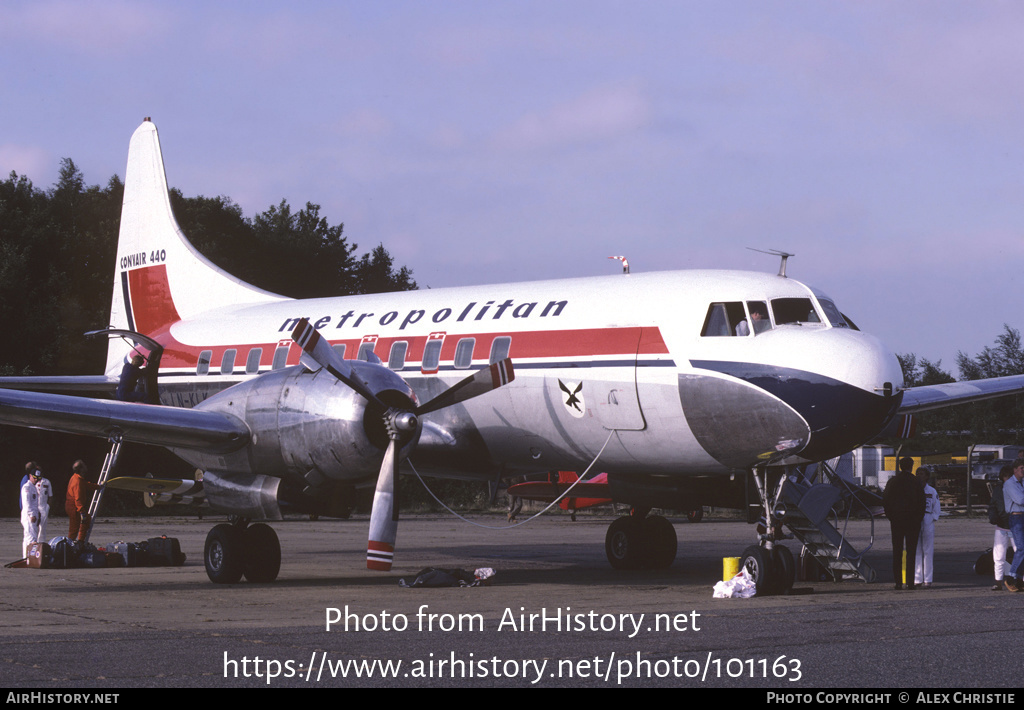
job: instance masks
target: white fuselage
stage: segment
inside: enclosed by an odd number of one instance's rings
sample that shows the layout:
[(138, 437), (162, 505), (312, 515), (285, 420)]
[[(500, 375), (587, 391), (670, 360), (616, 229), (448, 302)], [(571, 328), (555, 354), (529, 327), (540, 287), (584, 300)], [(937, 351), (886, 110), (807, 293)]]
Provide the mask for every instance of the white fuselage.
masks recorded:
[[(196, 406), (213, 394), (273, 370), (279, 346), (288, 351), (276, 366), (297, 364), (300, 350), (288, 338), (298, 319), (306, 318), (350, 360), (372, 343), (374, 354), (407, 382), (422, 402), (477, 368), (508, 355), (516, 365), (515, 382), (477, 399), (426, 417), (423, 441), (413, 461), (486, 477), (497, 471), (579, 469), (588, 465), (612, 434), (599, 463), (602, 470), (673, 475), (723, 472), (798, 455), (812, 444), (812, 460), (840, 453), (877, 434), (895, 411), (896, 397), (884, 406), (884, 387), (897, 394), (903, 383), (897, 360), (875, 339), (849, 327), (832, 325), (813, 290), (789, 278), (747, 272), (695, 271), (627, 275), (306, 300), (288, 300), (224, 308), (174, 323), (154, 337), (165, 346), (160, 375), (162, 402), (177, 406)], [(715, 304), (738, 304), (744, 314), (781, 299), (788, 304), (801, 298), (815, 310), (818, 322), (780, 323), (773, 309), (744, 336), (735, 335), (735, 326), (713, 335), (708, 318)], [(842, 407), (852, 396), (879, 405)], [(841, 409), (823, 420), (819, 408)]]

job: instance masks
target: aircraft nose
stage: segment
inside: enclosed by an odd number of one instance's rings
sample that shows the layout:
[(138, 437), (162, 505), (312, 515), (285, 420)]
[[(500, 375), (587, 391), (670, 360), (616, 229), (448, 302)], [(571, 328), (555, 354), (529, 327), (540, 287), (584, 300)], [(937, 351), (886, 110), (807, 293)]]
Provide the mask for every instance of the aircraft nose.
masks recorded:
[[(695, 373), (680, 376), (680, 394), (686, 415), (694, 434), (709, 453), (725, 465), (749, 467), (751, 450), (742, 442), (728, 462), (715, 453), (725, 446), (729, 437), (733, 446), (748, 434), (744, 430), (765, 431), (762, 417), (771, 417), (772, 425), (779, 430), (779, 451), (790, 441), (802, 460), (819, 461), (845, 453), (877, 436), (895, 414), (901, 400), (902, 375), (896, 358), (871, 336), (847, 329), (830, 329), (825, 331), (782, 333), (762, 354), (766, 356), (762, 362), (691, 361)], [(722, 393), (746, 385), (760, 392), (744, 394), (749, 411), (729, 412), (736, 402), (722, 397)], [(695, 385), (702, 379), (719, 380), (729, 384)]]
[(727, 467), (746, 469), (801, 450), (810, 440), (810, 428), (804, 418), (788, 404), (759, 386), (737, 376), (736, 363), (704, 363), (692, 363), (701, 370), (679, 375), (679, 390), (685, 416), (692, 433), (708, 454)]

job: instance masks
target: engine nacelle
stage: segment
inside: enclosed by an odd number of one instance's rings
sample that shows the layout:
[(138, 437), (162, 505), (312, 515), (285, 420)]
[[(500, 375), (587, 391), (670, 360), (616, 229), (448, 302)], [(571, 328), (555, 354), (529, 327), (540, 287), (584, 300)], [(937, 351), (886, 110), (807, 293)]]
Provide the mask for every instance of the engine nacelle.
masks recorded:
[[(209, 471), (230, 471), (277, 477), (297, 484), (317, 487), (326, 481), (356, 482), (376, 478), (389, 440), (380, 409), (326, 371), (309, 372), (304, 367), (292, 367), (268, 373), (234, 386), (208, 399), (197, 407), (231, 414), (245, 422), (252, 433), (250, 442), (239, 451), (222, 455), (175, 449), (176, 454), (197, 467)], [(402, 378), (382, 365), (358, 361), (352, 363), (353, 368), (385, 405), (410, 410), (415, 407), (415, 395)], [(418, 440), (421, 429), (418, 423), (415, 430), (401, 438), (401, 456), (406, 456)]]

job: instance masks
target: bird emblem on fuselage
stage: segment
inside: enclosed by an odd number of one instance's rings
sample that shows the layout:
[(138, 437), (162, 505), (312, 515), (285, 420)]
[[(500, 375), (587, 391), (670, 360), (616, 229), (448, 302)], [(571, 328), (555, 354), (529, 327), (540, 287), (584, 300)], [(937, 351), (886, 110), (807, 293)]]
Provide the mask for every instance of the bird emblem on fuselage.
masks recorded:
[(563, 402), (568, 411), (575, 417), (581, 417), (585, 412), (585, 404), (581, 392), (583, 385), (582, 381), (574, 385), (571, 383), (567, 386), (560, 378), (558, 381), (559, 387), (566, 395)]

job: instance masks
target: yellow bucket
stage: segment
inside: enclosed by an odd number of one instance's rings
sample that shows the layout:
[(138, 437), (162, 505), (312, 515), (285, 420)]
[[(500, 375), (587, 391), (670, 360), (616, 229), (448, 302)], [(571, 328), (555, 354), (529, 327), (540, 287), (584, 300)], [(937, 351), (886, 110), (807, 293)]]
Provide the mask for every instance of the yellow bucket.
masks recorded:
[(723, 560), (723, 581), (731, 580), (739, 571), (740, 562), (741, 558), (737, 557), (725, 557)]

